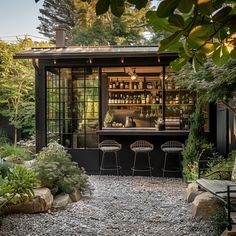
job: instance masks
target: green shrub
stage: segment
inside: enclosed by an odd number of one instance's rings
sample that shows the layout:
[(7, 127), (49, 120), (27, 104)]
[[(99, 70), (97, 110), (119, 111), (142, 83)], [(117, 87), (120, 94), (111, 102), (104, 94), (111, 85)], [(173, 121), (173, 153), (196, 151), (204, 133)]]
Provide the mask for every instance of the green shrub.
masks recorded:
[(16, 203), (24, 201), (29, 200), (34, 196), (33, 188), (38, 184), (37, 175), (33, 170), (30, 170), (25, 167), (21, 165), (16, 165), (16, 166), (10, 169), (9, 173), (6, 178), (2, 179), (0, 183), (0, 197), (4, 199), (5, 200), (0, 203), (0, 209), (2, 208), (8, 204), (16, 204)]
[(14, 165), (15, 164), (7, 162), (3, 162), (1, 163), (0, 164), (0, 176), (3, 178), (7, 177), (7, 176), (11, 167), (12, 169)]
[(28, 150), (22, 147), (9, 144), (4, 144), (0, 149), (0, 154), (1, 158), (3, 158), (9, 162), (15, 163), (18, 164), (22, 164), (23, 162), (23, 161), (32, 159), (32, 158)]
[(219, 236), (222, 235), (222, 234), (226, 228), (228, 224), (226, 211), (225, 211), (223, 207), (218, 207), (217, 209), (216, 207), (215, 213), (212, 217), (211, 219), (213, 230), (213, 232), (215, 236)]
[(195, 164), (199, 162), (199, 157), (201, 153), (203, 143), (205, 143), (206, 142), (203, 131), (204, 120), (203, 111), (202, 113), (203, 103), (201, 99), (198, 99), (196, 106), (195, 111), (192, 115), (190, 121), (190, 130), (188, 138), (186, 141), (186, 145), (183, 151), (183, 159), (182, 163), (183, 167), (183, 174), (186, 182), (197, 180), (195, 179), (198, 178), (198, 173), (199, 169), (198, 165)]
[(45, 148), (39, 153), (33, 166), (37, 173), (39, 173), (38, 177), (42, 184), (44, 186), (54, 190), (54, 194), (62, 192), (69, 193), (73, 192), (78, 190), (82, 192), (89, 189), (88, 177), (85, 173), (84, 169), (78, 167), (77, 163), (71, 161), (71, 157), (64, 148), (64, 147), (55, 142), (53, 143), (49, 143), (47, 148)]
[(1, 129), (0, 130), (0, 145), (2, 145), (8, 143), (10, 141), (7, 134), (5, 130)]

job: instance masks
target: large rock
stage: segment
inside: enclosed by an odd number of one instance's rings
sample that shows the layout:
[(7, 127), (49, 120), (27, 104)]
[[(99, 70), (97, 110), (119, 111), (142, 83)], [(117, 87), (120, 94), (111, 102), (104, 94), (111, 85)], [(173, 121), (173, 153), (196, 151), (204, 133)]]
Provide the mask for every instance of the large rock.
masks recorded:
[(188, 184), (187, 188), (186, 189), (186, 199), (188, 203), (190, 203), (194, 201), (195, 197), (202, 193), (204, 191), (200, 190), (199, 191), (198, 184), (195, 182)]
[(39, 188), (34, 190), (35, 197), (30, 201), (28, 202), (24, 202), (19, 204), (7, 206), (7, 212), (10, 213), (35, 213), (46, 212), (51, 209), (51, 208), (53, 201), (53, 196), (48, 188)]
[(79, 201), (81, 198), (81, 196), (80, 191), (76, 191), (69, 194), (69, 195), (72, 201), (75, 202)]
[(192, 213), (193, 217), (201, 218), (205, 219), (209, 219), (214, 215), (216, 210), (220, 207), (222, 207), (222, 203), (217, 199), (214, 196), (214, 195), (208, 192), (203, 192), (203, 193), (197, 196), (196, 197), (193, 202), (192, 207)]
[(67, 205), (72, 202), (70, 198), (69, 194), (63, 194), (65, 193), (61, 194), (60, 194), (55, 197), (53, 203), (53, 208), (59, 209), (63, 209), (66, 208)]

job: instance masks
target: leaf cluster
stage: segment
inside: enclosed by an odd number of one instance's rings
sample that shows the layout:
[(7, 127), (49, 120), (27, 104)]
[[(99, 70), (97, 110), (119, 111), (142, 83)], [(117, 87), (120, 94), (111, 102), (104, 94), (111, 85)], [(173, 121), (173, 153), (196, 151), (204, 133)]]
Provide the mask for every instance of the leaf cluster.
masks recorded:
[(206, 101), (209, 102), (215, 102), (224, 101), (226, 102), (232, 98), (236, 87), (236, 60), (229, 60), (225, 65), (221, 66), (217, 66), (212, 63), (209, 59), (202, 67), (200, 67), (199, 71), (195, 73), (190, 65), (185, 65), (180, 71), (176, 73), (176, 80), (179, 85), (189, 90), (194, 91)]
[(8, 204), (14, 204), (28, 200), (30, 200), (34, 195), (33, 188), (37, 186), (38, 182), (37, 178), (37, 173), (36, 173), (32, 170), (28, 169), (25, 167), (21, 165), (16, 165), (16, 166), (10, 169), (8, 174), (5, 178), (1, 180), (0, 185), (0, 197), (2, 198), (2, 202), (0, 204), (0, 209), (7, 205)]
[(33, 165), (33, 167), (38, 174), (38, 177), (42, 185), (51, 189), (54, 191), (54, 194), (62, 192), (70, 193), (78, 190), (82, 192), (89, 189), (88, 177), (83, 169), (78, 167), (77, 163), (71, 161), (71, 157), (64, 148), (64, 147), (55, 142), (47, 144), (49, 145), (43, 149), (37, 156), (36, 160)]
[(162, 31), (171, 33), (171, 35), (161, 41), (159, 51), (162, 52), (167, 50), (178, 52), (180, 57), (172, 63), (172, 67), (177, 70), (179, 69), (191, 59), (194, 70), (197, 71), (199, 68), (208, 57), (211, 57), (214, 63), (218, 65), (223, 65), (231, 58), (235, 58), (236, 54), (235, 46), (236, 44), (236, 39), (235, 35), (236, 31), (235, 23), (236, 15), (236, 5), (235, 1), (228, 1), (208, 0), (204, 1), (184, 0), (162, 0), (156, 11), (149, 11), (146, 16), (149, 22), (157, 32)]

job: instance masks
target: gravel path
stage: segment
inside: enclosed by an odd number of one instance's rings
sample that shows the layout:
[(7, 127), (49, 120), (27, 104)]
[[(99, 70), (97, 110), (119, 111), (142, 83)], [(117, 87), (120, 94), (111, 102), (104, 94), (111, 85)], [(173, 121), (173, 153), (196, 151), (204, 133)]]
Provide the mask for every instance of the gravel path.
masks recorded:
[(211, 228), (207, 222), (194, 220), (191, 216), (191, 204), (185, 203), (185, 185), (180, 179), (139, 177), (120, 177), (120, 180), (113, 176), (103, 176), (99, 178), (98, 176), (90, 176), (91, 183), (95, 190), (92, 196), (83, 197), (81, 201), (71, 204), (66, 210), (44, 214), (26, 215), (22, 215), (18, 214), (10, 215), (4, 219), (0, 233), (1, 236), (73, 236), (77, 236), (81, 235), (86, 236), (126, 236), (130, 235), (135, 236), (184, 236), (212, 236)]

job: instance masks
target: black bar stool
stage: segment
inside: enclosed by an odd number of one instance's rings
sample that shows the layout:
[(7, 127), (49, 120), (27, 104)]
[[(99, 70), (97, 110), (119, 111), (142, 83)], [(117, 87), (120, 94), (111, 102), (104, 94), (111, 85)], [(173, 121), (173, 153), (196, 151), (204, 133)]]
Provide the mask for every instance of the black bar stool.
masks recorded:
[[(121, 165), (120, 167), (119, 162), (118, 151), (121, 150), (122, 145), (117, 142), (114, 140), (105, 140), (100, 143), (99, 142), (98, 148), (103, 152), (102, 157), (100, 169), (100, 176), (102, 172), (102, 171), (106, 171), (111, 170), (109, 171), (116, 170), (116, 172), (119, 179), (119, 170), (121, 169)], [(107, 167), (104, 166), (104, 160), (106, 155), (105, 154), (108, 153), (114, 153), (115, 159), (115, 165)]]
[[(134, 176), (135, 171), (148, 171), (150, 172), (150, 176), (152, 176), (152, 169), (150, 159), (150, 157), (149, 153), (154, 149), (154, 145), (148, 142), (148, 141), (143, 140), (139, 140), (137, 141), (136, 141), (130, 145), (131, 150), (135, 152), (134, 159), (133, 167), (131, 168), (132, 172), (132, 176)], [(139, 154), (143, 153), (147, 153), (148, 161), (148, 167), (143, 169), (137, 169), (136, 166), (137, 156), (139, 152)]]
[(165, 172), (181, 172), (181, 169), (166, 169), (166, 166), (168, 154), (177, 154), (179, 159), (179, 167), (180, 165), (180, 160), (181, 152), (182, 152), (184, 148), (184, 144), (180, 143), (182, 142), (174, 141), (168, 141), (161, 145), (161, 149), (164, 153), (165, 151), (164, 165), (162, 170), (163, 172), (163, 177), (165, 176)]

